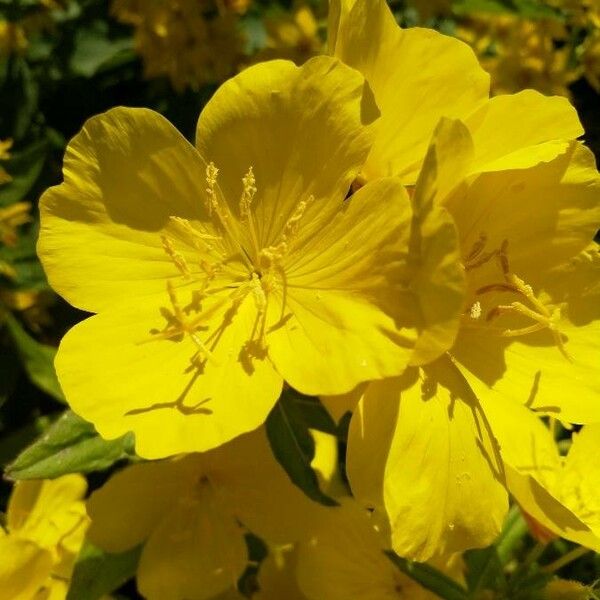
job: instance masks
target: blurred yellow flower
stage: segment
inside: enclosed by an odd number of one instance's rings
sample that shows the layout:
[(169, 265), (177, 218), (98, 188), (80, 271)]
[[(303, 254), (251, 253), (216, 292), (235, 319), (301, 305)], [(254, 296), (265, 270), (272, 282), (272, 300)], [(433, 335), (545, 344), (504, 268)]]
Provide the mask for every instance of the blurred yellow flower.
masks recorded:
[(600, 22), (594, 32), (587, 37), (582, 46), (581, 63), (586, 78), (595, 90), (600, 94)]
[(83, 541), (88, 522), (83, 499), (87, 484), (81, 475), (67, 475), (54, 480), (16, 482), (8, 506), (5, 529), (0, 528), (0, 600), (44, 600), (48, 598), (55, 600), (64, 600), (76, 557)]
[(515, 92), (530, 88), (535, 89), (545, 94), (571, 95), (567, 86), (580, 77), (582, 71), (571, 63), (572, 48), (567, 43), (568, 33), (564, 24), (557, 20), (547, 19), (528, 19), (511, 15), (484, 15), (471, 17), (459, 28), (458, 35), (476, 49), (482, 65), (491, 75), (492, 93), (495, 95)]
[(204, 84), (220, 82), (234, 73), (237, 65), (243, 55), (245, 41), (237, 24), (237, 15), (247, 8), (249, 0), (239, 0), (228, 2), (221, 2), (214, 0), (112, 0), (112, 13), (119, 21), (133, 26), (136, 49), (142, 58), (146, 77), (150, 78), (163, 76), (168, 77), (176, 90), (181, 91), (188, 87), (196, 89)]
[(400, 247), (405, 244), (410, 222), (406, 193), (396, 179), (384, 179), (365, 186), (349, 202), (344, 199), (369, 150), (376, 112), (361, 75), (329, 57), (316, 57), (299, 68), (283, 60), (251, 67), (221, 87), (199, 117), (196, 150), (166, 121), (153, 111), (121, 108), (90, 120), (66, 150), (64, 183), (46, 192), (41, 201), (41, 230), (38, 251), (52, 286), (73, 305), (98, 314), (75, 326), (62, 341), (55, 363), (60, 381), (70, 405), (109, 439), (134, 430), (139, 455), (150, 458), (212, 448), (262, 424), (280, 394), (283, 379), (306, 395), (345, 393), (361, 382), (401, 373), (411, 350), (411, 338), (398, 332), (401, 308), (393, 302), (404, 266)]
[[(0, 161), (4, 161), (9, 159), (10, 155), (9, 151), (13, 143), (11, 139), (5, 140), (0, 140)], [(0, 166), (0, 185), (11, 181), (10, 175)]]
[(0, 58), (5, 57), (11, 54), (15, 53), (19, 54), (26, 50), (28, 44), (25, 32), (21, 24), (2, 20), (0, 20)]
[(297, 64), (301, 64), (322, 51), (324, 45), (318, 31), (318, 22), (311, 8), (307, 5), (300, 4), (292, 12), (284, 11), (277, 11), (273, 14), (266, 16), (264, 20), (267, 33), (267, 38), (265, 48), (252, 58), (255, 62), (280, 58), (290, 59)]
[(248, 530), (271, 542), (280, 543), (300, 540), (310, 535), (311, 525), (320, 514), (329, 510), (311, 501), (292, 483), (273, 457), (264, 430), (260, 429), (204, 454), (193, 454), (167, 461), (141, 464), (128, 467), (111, 478), (88, 502), (88, 510), (92, 521), (89, 536), (93, 542), (109, 552), (121, 552), (144, 542), (137, 578), (139, 590), (149, 600), (207, 599), (232, 588), (247, 566), (248, 558), (244, 535)]

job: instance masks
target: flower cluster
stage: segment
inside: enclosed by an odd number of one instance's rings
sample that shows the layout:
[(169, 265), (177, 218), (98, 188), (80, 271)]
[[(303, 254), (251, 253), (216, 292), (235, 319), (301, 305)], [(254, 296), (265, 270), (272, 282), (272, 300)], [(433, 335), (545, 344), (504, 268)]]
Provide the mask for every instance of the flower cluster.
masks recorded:
[[(95, 427), (106, 445), (134, 435), (136, 457), (91, 494), (84, 518), (81, 477), (17, 485), (0, 543), (20, 545), (0, 567), (0, 598), (31, 598), (51, 580), (69, 581), (74, 549), (64, 557), (65, 540), (81, 545), (85, 527), (89, 542), (113, 555), (139, 551), (137, 589), (148, 600), (171, 599), (424, 600), (437, 597), (405, 562), (427, 563), (460, 591), (465, 581), (462, 552), (491, 545), (500, 533), (512, 498), (539, 537), (559, 537), (600, 552), (600, 465), (589, 460), (600, 450), (600, 247), (594, 240), (600, 221), (600, 176), (577, 114), (567, 99), (529, 90), (490, 97), (490, 78), (467, 43), (432, 30), (399, 28), (385, 0), (331, 0), (327, 52), (298, 66), (288, 59), (259, 62), (231, 78), (216, 91), (199, 116), (193, 145), (160, 114), (145, 108), (115, 108), (88, 120), (66, 148), (62, 182), (42, 194), (38, 252), (51, 286), (70, 304), (91, 314), (64, 335), (54, 365), (70, 410)], [(148, 51), (148, 67), (169, 74), (176, 86), (190, 84), (190, 73), (207, 62), (187, 48), (191, 32), (207, 31), (205, 3), (115, 1), (113, 10), (138, 26), (138, 47)], [(281, 412), (284, 430), (294, 430), (282, 403), (294, 395), (302, 415), (324, 405), (332, 423), (328, 434), (311, 425), (293, 442), (315, 449), (311, 463), (287, 468), (272, 417)], [(546, 598), (590, 591), (576, 584), (544, 580)], [(554, 433), (575, 428), (568, 453), (559, 451)], [(269, 553), (259, 568), (251, 544), (258, 536)], [(62, 484), (70, 490), (59, 503), (50, 498)], [(21, 592), (23, 568), (35, 573)], [(212, 48), (211, 57), (228, 61)]]

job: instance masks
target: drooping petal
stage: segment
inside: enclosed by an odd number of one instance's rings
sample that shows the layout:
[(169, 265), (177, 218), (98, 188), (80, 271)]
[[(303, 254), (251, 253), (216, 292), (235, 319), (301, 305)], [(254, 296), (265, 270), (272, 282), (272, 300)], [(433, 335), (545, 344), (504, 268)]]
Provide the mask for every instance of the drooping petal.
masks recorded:
[(232, 210), (236, 213), (243, 188), (242, 179), (251, 166), (255, 177), (257, 191), (251, 206), (260, 248), (276, 244), (288, 220), (300, 202), (314, 198), (303, 217), (304, 226), (315, 219), (322, 223), (325, 215), (339, 207), (368, 154), (373, 136), (373, 123), (379, 115), (371, 94), (360, 74), (332, 58), (323, 56), (311, 59), (300, 68), (288, 61), (271, 61), (251, 67), (221, 86), (203, 110), (198, 123), (196, 144), (202, 154), (219, 168), (219, 184)]
[[(448, 358), (442, 358), (425, 368), (421, 377), (415, 369), (411, 377), (372, 383), (361, 402), (361, 411), (372, 419), (387, 418), (385, 407), (393, 403), (397, 412), (392, 438), (370, 439), (368, 444), (358, 435), (359, 429), (350, 427), (348, 462), (362, 452), (364, 465), (369, 455), (375, 459), (384, 455), (386, 460), (383, 478), (383, 502), (391, 524), (393, 549), (400, 555), (423, 561), (435, 556), (490, 544), (499, 531), (507, 506), (507, 499), (503, 484), (502, 465), (488, 424), (472, 392), (456, 367)], [(379, 482), (373, 475), (349, 466), (348, 471), (352, 488), (357, 497), (376, 496), (377, 492), (369, 488)], [(382, 468), (372, 460), (373, 468)], [(387, 443), (385, 450), (380, 447)]]
[(542, 162), (548, 162), (565, 151), (570, 140), (574, 140), (584, 133), (575, 109), (565, 97), (548, 97), (533, 90), (525, 90), (514, 95), (502, 95), (492, 98), (466, 119), (466, 124), (473, 137), (475, 152), (474, 160), (470, 168), (471, 173), (507, 170), (530, 167)]
[(347, 2), (340, 0), (333, 3), (336, 17), (331, 19), (330, 27), (338, 27), (328, 35), (334, 39), (333, 54), (362, 73), (372, 88), (382, 115), (376, 140), (364, 170), (368, 179), (389, 175), (399, 175), (405, 184), (413, 184), (416, 180), (432, 134), (441, 117), (465, 118), (487, 100), (489, 91), (489, 77), (480, 66), (474, 53), (467, 45), (454, 38), (440, 34), (432, 30), (416, 28), (402, 29), (398, 26), (385, 0)]
[(165, 293), (161, 316), (159, 308), (145, 305), (123, 307), (91, 317), (71, 329), (62, 341), (56, 360), (58, 377), (74, 411), (93, 423), (104, 438), (113, 439), (131, 430), (135, 433), (137, 454), (146, 458), (159, 458), (180, 453), (210, 449), (260, 425), (279, 396), (282, 381), (266, 357), (252, 355), (247, 348), (257, 317), (252, 297), (247, 297), (238, 305), (217, 295), (207, 297), (202, 314), (206, 319), (193, 337), (188, 334), (166, 339), (159, 335), (169, 317), (169, 299)]
[[(560, 536), (587, 547), (599, 549), (600, 542), (586, 518), (588, 514), (578, 501), (574, 501), (579, 487), (585, 484), (581, 473), (577, 474), (576, 488), (567, 476), (567, 469), (563, 467), (555, 442), (549, 430), (534, 413), (522, 405), (507, 398), (490, 398), (482, 401), (482, 405), (500, 449), (505, 466), (507, 486), (510, 492), (525, 511), (541, 525)], [(590, 454), (585, 454), (588, 465)]]
[(171, 509), (158, 523), (143, 550), (138, 569), (138, 586), (141, 593), (148, 600), (162, 600), (169, 597), (175, 600), (208, 600), (234, 586), (246, 567), (247, 553), (243, 530), (231, 515), (223, 511), (216, 496), (208, 488), (202, 491), (199, 501), (189, 501), (185, 498), (176, 499)]
[(291, 252), (283, 264), (287, 279), (279, 294), (281, 304), (271, 309), (270, 327), (267, 333), (270, 357), (278, 370), (290, 385), (304, 393), (333, 395), (348, 392), (361, 382), (399, 374), (406, 365), (414, 340), (411, 321), (414, 317), (413, 313), (405, 314), (405, 306), (398, 300), (405, 292), (401, 286), (405, 272), (410, 220), (408, 198), (398, 179), (388, 178), (366, 185), (344, 203), (329, 224), (305, 242), (303, 252)]
[(141, 463), (128, 467), (111, 477), (103, 487), (93, 493), (87, 503), (88, 513), (91, 519), (91, 524), (88, 533), (89, 539), (96, 545), (109, 552), (117, 553), (125, 551), (145, 541), (150, 535), (164, 515), (168, 513), (190, 486), (190, 480), (194, 469), (200, 470), (200, 460), (196, 454), (180, 460)]
[[(205, 194), (205, 163), (194, 148), (159, 114), (147, 109), (117, 108), (87, 121), (83, 129), (69, 144), (64, 158), (64, 184), (48, 189), (40, 203), (41, 227), (38, 251), (52, 287), (74, 306), (91, 312), (163, 291), (165, 279), (179, 275), (175, 266), (163, 248), (161, 233), (177, 238), (182, 237), (168, 217), (176, 216), (190, 220), (205, 228), (210, 228), (203, 201)], [(198, 251), (188, 243), (179, 250), (189, 261), (194, 270), (198, 270)]]

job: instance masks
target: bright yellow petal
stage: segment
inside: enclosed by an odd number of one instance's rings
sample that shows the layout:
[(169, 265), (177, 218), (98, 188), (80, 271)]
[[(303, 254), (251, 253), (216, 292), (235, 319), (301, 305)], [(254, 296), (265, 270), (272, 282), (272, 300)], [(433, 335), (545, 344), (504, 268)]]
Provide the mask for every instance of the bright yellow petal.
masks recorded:
[(324, 211), (337, 210), (367, 156), (373, 136), (372, 124), (379, 115), (362, 75), (334, 59), (322, 56), (311, 59), (300, 68), (287, 61), (271, 61), (251, 67), (221, 86), (203, 110), (197, 127), (197, 146), (202, 154), (219, 168), (219, 184), (233, 211), (237, 213), (239, 199), (242, 193), (242, 177), (252, 166), (258, 190), (252, 204), (260, 248), (276, 243), (286, 223), (300, 201), (315, 197), (303, 218), (303, 224), (317, 219), (321, 223)]
[(270, 542), (283, 543), (295, 541), (310, 535), (311, 523), (328, 508), (311, 501), (291, 480), (273, 456), (265, 432), (262, 428), (256, 431), (238, 438), (206, 455), (205, 460), (209, 463), (210, 475), (219, 485), (219, 497), (222, 505), (251, 531)]
[(354, 412), (358, 402), (362, 396), (368, 383), (363, 383), (356, 387), (356, 388), (345, 394), (329, 396), (321, 396), (320, 398), (321, 402), (333, 419), (337, 422), (348, 412)]
[(171, 509), (190, 486), (190, 479), (196, 470), (200, 472), (200, 460), (196, 454), (182, 460), (151, 462), (134, 465), (126, 468), (111, 477), (105, 485), (91, 495), (87, 505), (91, 523), (88, 535), (92, 542), (106, 551), (117, 553), (125, 551), (145, 541), (150, 535), (161, 518)]
[[(400, 555), (423, 561), (437, 555), (447, 554), (490, 544), (499, 531), (507, 506), (506, 493), (502, 484), (501, 466), (489, 428), (472, 392), (453, 363), (445, 357), (429, 365), (421, 376), (414, 370), (404, 378), (371, 384), (361, 402), (362, 411), (373, 420), (390, 418), (383, 412), (388, 404), (393, 404), (397, 413), (392, 439), (371, 440), (371, 445), (366, 444), (350, 429), (349, 444), (349, 462), (359, 453), (378, 457), (386, 454), (380, 446), (388, 442), (383, 485), (383, 501), (391, 524), (393, 549)], [(348, 472), (354, 493), (360, 498), (362, 489), (367, 489), (367, 496), (376, 494), (367, 488), (377, 482), (371, 473), (358, 472), (349, 465)], [(381, 468), (372, 461), (371, 469)], [(369, 460), (363, 456), (363, 465)]]
[(516, 94), (496, 96), (467, 118), (466, 123), (472, 134), (475, 148), (474, 162), (471, 166), (471, 173), (486, 171), (496, 171), (531, 167), (541, 162), (548, 162), (566, 150), (568, 141), (550, 144), (544, 143), (561, 140), (574, 140), (583, 134), (583, 130), (574, 107), (563, 97), (547, 97), (533, 90), (525, 90)]
[(174, 500), (171, 511), (160, 520), (143, 550), (138, 569), (138, 587), (142, 595), (149, 600), (163, 600), (167, 598), (174, 600), (208, 600), (234, 586), (246, 567), (247, 553), (244, 532), (232, 516), (221, 510), (219, 499), (208, 489), (202, 492), (200, 502), (189, 502), (184, 498)]
[(63, 476), (53, 480), (34, 480), (17, 482), (8, 506), (7, 523), (10, 530), (15, 531), (21, 536), (34, 541), (41, 547), (55, 549), (62, 539), (74, 529), (85, 517), (82, 500), (87, 488), (87, 484), (85, 478), (77, 474)]
[(11, 536), (0, 537), (0, 596), (0, 600), (30, 600), (48, 578), (52, 570), (53, 558), (50, 552), (41, 548), (31, 541)]
[(416, 28), (402, 29), (398, 26), (385, 0), (358, 0), (352, 4), (343, 2), (339, 18), (331, 20), (338, 23), (338, 30), (328, 34), (335, 39), (334, 55), (363, 73), (372, 89), (382, 114), (377, 138), (364, 170), (367, 177), (372, 178), (384, 175), (399, 175), (405, 184), (413, 184), (416, 180), (432, 134), (441, 117), (465, 118), (488, 99), (489, 77), (479, 65), (474, 53), (467, 45), (454, 38), (440, 34), (432, 30)]
[[(164, 328), (166, 322), (159, 309), (149, 305), (130, 306), (91, 317), (71, 329), (62, 341), (56, 360), (58, 377), (74, 411), (93, 423), (104, 438), (113, 439), (131, 430), (135, 433), (137, 453), (146, 458), (160, 458), (178, 453), (208, 450), (262, 424), (279, 395), (283, 381), (266, 358), (250, 358), (245, 347), (257, 318), (253, 299), (248, 297), (232, 311), (230, 300), (220, 306), (221, 298), (217, 295), (207, 297), (205, 307), (206, 331), (171, 339), (161, 339), (155, 332)], [(198, 360), (199, 338), (213, 352), (208, 360)], [(165, 292), (163, 311), (170, 305)]]
[(410, 222), (408, 198), (398, 179), (387, 178), (364, 186), (340, 207), (338, 213), (322, 232), (307, 242), (305, 251), (291, 254), (286, 263), (287, 284), (281, 292), (281, 299), (286, 298), (283, 313), (277, 306), (272, 309), (271, 327), (268, 332), (269, 354), (279, 372), (291, 386), (307, 394), (341, 394), (352, 390), (360, 382), (399, 374), (406, 364), (415, 336), (410, 329), (400, 330), (407, 321), (404, 304), (397, 299), (403, 292), (401, 285), (405, 272), (405, 258)]
[[(466, 188), (461, 188), (445, 204), (454, 218), (460, 236), (463, 255), (466, 259), (484, 239), (486, 252), (497, 251), (506, 241), (510, 270), (535, 288), (546, 274), (546, 270), (562, 263), (585, 248), (593, 238), (600, 220), (600, 204), (597, 200), (600, 192), (600, 176), (596, 170), (592, 153), (577, 142), (573, 142), (565, 152), (550, 162), (529, 168), (481, 174)], [(481, 268), (469, 270), (469, 277), (473, 288), (496, 282), (502, 275), (495, 260), (490, 260)]]
[(432, 362), (452, 346), (459, 328), (466, 287), (464, 271), (462, 266), (458, 234), (452, 218), (440, 204), (460, 182), (465, 175), (473, 154), (472, 142), (468, 131), (461, 121), (442, 119), (436, 128), (412, 197), (413, 217), (408, 257), (410, 274), (410, 288), (416, 299), (419, 335), (410, 363), (416, 365)]
[(600, 469), (596, 458), (600, 454), (600, 424), (584, 426), (579, 432), (573, 435), (573, 441), (565, 462), (562, 478), (558, 484), (559, 488), (560, 500), (586, 523), (598, 538), (597, 547), (600, 547), (600, 499), (598, 495), (598, 491), (600, 484)]
[[(92, 312), (114, 305), (163, 291), (166, 278), (180, 275), (162, 246), (161, 233), (178, 239), (181, 235), (168, 217), (176, 216), (206, 225), (207, 219), (202, 199), (205, 195), (205, 164), (194, 148), (160, 114), (144, 109), (117, 108), (87, 121), (82, 131), (69, 143), (64, 160), (64, 183), (47, 191), (40, 202), (41, 227), (38, 251), (52, 287), (73, 305)], [(199, 270), (197, 251), (188, 244), (182, 250), (195, 270)]]

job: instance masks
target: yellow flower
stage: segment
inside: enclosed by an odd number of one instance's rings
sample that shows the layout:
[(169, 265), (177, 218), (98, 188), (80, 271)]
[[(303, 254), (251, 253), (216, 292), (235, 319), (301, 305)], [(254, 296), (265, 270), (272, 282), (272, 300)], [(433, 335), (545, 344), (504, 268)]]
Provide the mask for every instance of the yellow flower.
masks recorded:
[[(557, 139), (573, 139), (584, 133), (574, 110), (564, 98), (549, 98), (530, 90), (517, 94), (489, 99), (489, 76), (479, 64), (473, 51), (463, 42), (428, 29), (415, 28), (403, 29), (398, 26), (385, 1), (368, 3), (364, 0), (335, 0), (331, 6), (329, 22), (329, 52), (363, 73), (374, 93), (381, 115), (378, 134), (363, 171), (363, 178), (367, 180), (386, 175), (398, 175), (405, 185), (415, 185), (433, 132), (441, 117), (462, 119), (474, 139), (476, 156), (472, 167), (475, 172), (501, 169), (496, 159), (526, 147)], [(531, 165), (540, 161), (536, 151), (526, 151), (531, 153)]]
[[(10, 157), (9, 151), (13, 143), (11, 139), (5, 140), (0, 140), (0, 161), (8, 160)], [(8, 182), (12, 179), (8, 173), (0, 166), (0, 185)]]
[[(582, 53), (581, 60), (585, 76), (588, 81), (599, 94), (600, 92), (600, 22), (594, 31), (586, 39), (582, 47)], [(599, 9), (599, 21), (600, 19), (600, 7)]]
[(109, 439), (134, 430), (139, 455), (152, 458), (211, 448), (261, 425), (280, 394), (283, 379), (305, 394), (344, 394), (362, 381), (399, 374), (410, 353), (411, 339), (396, 330), (395, 296), (404, 262), (400, 249), (408, 236), (409, 216), (405, 193), (397, 179), (384, 179), (364, 187), (349, 201), (343, 201), (369, 150), (375, 113), (361, 76), (333, 59), (318, 56), (300, 68), (282, 60), (251, 67), (221, 87), (205, 108), (198, 123), (197, 150), (187, 143), (166, 120), (149, 110), (120, 108), (90, 120), (68, 147), (65, 159), (65, 183), (46, 192), (41, 201), (41, 230), (38, 251), (52, 286), (73, 305), (98, 314), (75, 326), (62, 341), (56, 362), (59, 379), (71, 406)]
[[(336, 55), (362, 72), (372, 87), (382, 115), (379, 132), (361, 176), (368, 181), (382, 174), (397, 174), (410, 187), (414, 217), (408, 256), (408, 285), (417, 300), (419, 334), (409, 368), (402, 377), (373, 383), (347, 396), (325, 399), (342, 413), (361, 397), (350, 426), (347, 468), (353, 492), (362, 503), (381, 510), (391, 521), (393, 547), (399, 554), (421, 560), (491, 543), (499, 531), (507, 506), (506, 471), (510, 463), (496, 443), (496, 429), (519, 418), (510, 407), (518, 401), (534, 409), (574, 423), (600, 420), (598, 381), (591, 376), (600, 359), (596, 345), (599, 310), (575, 304), (589, 281), (589, 273), (566, 274), (559, 265), (572, 259), (590, 243), (600, 221), (600, 179), (591, 153), (574, 139), (583, 133), (576, 114), (565, 98), (549, 98), (531, 90), (488, 99), (488, 79), (465, 44), (424, 29), (400, 30), (384, 1), (374, 7), (358, 0), (333, 4), (330, 19), (330, 46)], [(487, 410), (506, 401), (507, 409), (490, 416)]]
[[(530, 20), (510, 15), (474, 16), (459, 29), (459, 35), (466, 41), (470, 41), (469, 29), (475, 28), (480, 34), (483, 29), (489, 44), (476, 46), (484, 68), (491, 74), (492, 88), (493, 94), (513, 93), (529, 87), (546, 94), (557, 94), (569, 97), (568, 85), (580, 77), (580, 69), (571, 67), (570, 62), (572, 49), (568, 42), (568, 33), (565, 27), (560, 21), (549, 19), (540, 19)], [(561, 43), (561, 47), (557, 48), (557, 43)]]
[[(438, 596), (426, 590), (399, 570), (383, 553), (387, 546), (384, 537), (373, 523), (374, 519), (350, 499), (345, 499), (338, 508), (329, 511), (319, 519), (313, 537), (299, 544), (297, 554), (297, 581), (307, 600), (388, 600), (394, 598), (409, 600), (434, 600)], [(266, 600), (288, 597), (287, 596), (266, 596)], [(262, 570), (259, 576), (259, 584), (262, 578)]]
[(286, 474), (273, 458), (263, 429), (203, 454), (193, 454), (167, 461), (134, 465), (121, 471), (89, 498), (88, 509), (92, 521), (88, 536), (93, 542), (109, 552), (121, 552), (144, 542), (137, 578), (139, 590), (149, 600), (168, 598), (173, 600), (210, 598), (233, 587), (245, 568), (248, 560), (244, 535), (249, 530), (267, 540), (280, 543), (303, 539), (309, 533), (311, 523), (325, 508), (311, 501), (290, 482)]
[(542, 596), (543, 600), (596, 600), (598, 596), (594, 589), (575, 581), (557, 579), (552, 581), (544, 588)]
[(291, 60), (297, 64), (301, 64), (322, 50), (323, 44), (318, 31), (318, 23), (312, 10), (308, 5), (299, 5), (291, 13), (286, 11), (277, 11), (272, 15), (265, 16), (265, 26), (267, 33), (266, 47), (252, 58), (255, 62), (277, 58), (283, 58)]
[[(298, 547), (292, 544), (287, 545), (270, 547), (268, 556), (261, 564), (257, 579), (258, 591), (251, 597), (255, 600), (307, 600), (307, 596), (300, 590), (296, 576)], [(319, 574), (322, 578), (331, 576), (329, 572), (324, 571)]]
[[(600, 313), (597, 297), (597, 248), (573, 259), (593, 239), (600, 216), (598, 198), (600, 179), (590, 152), (576, 142), (566, 143), (558, 157), (525, 169), (521, 161), (530, 161), (533, 155), (516, 151), (496, 162), (506, 168), (464, 179), (476, 157), (468, 130), (459, 121), (443, 121), (438, 127), (413, 196), (418, 206), (426, 197), (449, 212), (456, 226), (460, 242), (459, 266), (466, 272), (462, 316), (457, 320), (458, 335), (448, 353), (429, 364), (407, 370), (401, 378), (368, 384), (350, 425), (347, 469), (354, 494), (365, 504), (383, 510), (391, 522), (394, 550), (419, 560), (491, 543), (499, 531), (507, 506), (505, 487), (513, 491), (506, 473), (515, 461), (496, 440), (502, 431), (509, 433), (530, 409), (572, 422), (600, 422), (599, 385), (592, 375), (600, 359), (597, 341)], [(349, 407), (357, 399), (354, 395), (326, 401)], [(440, 300), (423, 293), (420, 300), (433, 307)], [(541, 144), (536, 151), (543, 156), (555, 144)], [(453, 338), (453, 321), (446, 326), (446, 339)]]
[(0, 527), (0, 600), (64, 599), (75, 561), (84, 537), (88, 522), (83, 499), (86, 489), (85, 479), (79, 475), (67, 475), (54, 480), (18, 482), (15, 486), (8, 505), (5, 530)]
[(188, 87), (197, 88), (203, 84), (223, 81), (233, 73), (243, 54), (244, 40), (237, 25), (237, 15), (245, 10), (246, 0), (223, 3), (213, 0), (113, 0), (112, 12), (119, 21), (133, 25), (135, 29), (134, 38), (137, 51), (142, 57), (146, 78), (167, 76), (176, 90), (181, 91)]
[(0, 57), (5, 57), (14, 53), (20, 54), (27, 48), (28, 44), (25, 32), (21, 24), (3, 20), (0, 20)]

